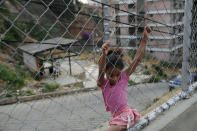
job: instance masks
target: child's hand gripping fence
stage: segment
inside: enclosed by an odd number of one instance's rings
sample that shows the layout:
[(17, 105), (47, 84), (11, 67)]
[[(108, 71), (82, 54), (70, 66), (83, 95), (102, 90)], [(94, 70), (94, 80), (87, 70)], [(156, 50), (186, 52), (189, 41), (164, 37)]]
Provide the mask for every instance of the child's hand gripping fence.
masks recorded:
[[(181, 92), (181, 79), (175, 80), (174, 78), (183, 72), (191, 72), (182, 75), (182, 79), (186, 80), (187, 84), (183, 86), (186, 92), (189, 85), (196, 81), (196, 21), (196, 1), (193, 1), (193, 7), (189, 4), (185, 9), (185, 1), (158, 0), (156, 1), (131, 0), (111, 1), (103, 0), (99, 1), (95, 0), (90, 0), (86, 3), (82, 0), (1, 0), (0, 5), (0, 100), (1, 107), (0, 110), (0, 130), (93, 130), (97, 128), (100, 130), (101, 125), (111, 119), (110, 114), (105, 112), (105, 107), (100, 89), (97, 91), (98, 66), (97, 63), (101, 55), (101, 47), (104, 42), (109, 41), (111, 42), (110, 46), (122, 48), (124, 56), (125, 68), (129, 66), (129, 61), (133, 59), (142, 37), (144, 26), (150, 26), (153, 31), (149, 37), (143, 58), (134, 73), (130, 76), (128, 92), (128, 101), (131, 108), (136, 108), (142, 115), (146, 114), (180, 92)], [(184, 24), (183, 16), (192, 24)], [(185, 40), (186, 44), (183, 41), (183, 35)]]

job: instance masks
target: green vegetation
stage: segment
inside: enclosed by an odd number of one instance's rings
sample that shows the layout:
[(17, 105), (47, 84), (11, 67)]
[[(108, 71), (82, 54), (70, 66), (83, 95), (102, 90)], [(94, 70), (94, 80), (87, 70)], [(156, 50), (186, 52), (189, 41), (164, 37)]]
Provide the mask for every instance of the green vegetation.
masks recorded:
[(134, 85), (136, 83), (132, 80), (129, 80), (128, 83), (130, 85)]
[[(10, 41), (21, 41), (22, 40), (22, 36), (20, 32), (13, 26), (12, 27), (8, 32), (7, 32), (3, 38), (3, 40)], [(5, 20), (4, 19), (3, 26), (1, 32), (5, 32), (6, 31), (11, 27), (11, 23)]]
[(160, 81), (160, 77), (157, 75), (153, 75), (148, 82), (151, 83), (155, 82), (159, 82)]
[(157, 97), (153, 99), (153, 103), (157, 102), (159, 99), (158, 97)]
[[(75, 16), (73, 14), (74, 12), (76, 13), (80, 10), (82, 3), (77, 0), (64, 0), (64, 3), (63, 1), (58, 3), (61, 5), (57, 5), (57, 3), (56, 2), (52, 2), (52, 3), (49, 7), (51, 11), (55, 14), (57, 15), (55, 16), (60, 16), (60, 15), (69, 20), (73, 20)], [(68, 10), (64, 10), (66, 9), (68, 8)], [(46, 2), (46, 3), (50, 4), (47, 2)], [(73, 13), (71, 13), (72, 11)]]
[(161, 67), (155, 64), (152, 64), (152, 68), (156, 70), (156, 71), (159, 76), (163, 76), (164, 75), (163, 71)]
[(60, 87), (60, 85), (58, 84), (51, 84), (47, 83), (46, 85), (45, 83), (43, 90), (42, 88), (42, 92), (46, 93), (47, 92), (52, 92), (56, 90), (56, 89)]
[(31, 75), (29, 71), (21, 68), (19, 65), (16, 65), (15, 70), (18, 76), (20, 76), (24, 78), (25, 79), (31, 79)]
[[(28, 37), (29, 36), (39, 41), (45, 39), (43, 38), (47, 39), (50, 38), (48, 34), (47, 36), (47, 30), (48, 32), (51, 26), (51, 25), (45, 23), (41, 23), (37, 24), (36, 23), (35, 21), (31, 19), (29, 20), (17, 20), (14, 25), (5, 19), (4, 18), (0, 18), (0, 24), (2, 24), (2, 26), (0, 28), (0, 33), (2, 34), (7, 31), (8, 31), (2, 39), (6, 41), (17, 41), (19, 42), (23, 40), (26, 36), (21, 32), (27, 33), (25, 34), (29, 33)], [(8, 9), (3, 4), (1, 5), (0, 6), (0, 11), (6, 18), (13, 17), (13, 18), (17, 16), (14, 14), (9, 13)], [(56, 27), (54, 27), (50, 30), (49, 34), (53, 36), (53, 35), (58, 33), (61, 29)], [(10, 42), (6, 42), (8, 43)]]
[[(51, 30), (50, 28), (51, 27), (51, 25), (42, 23), (39, 24), (41, 25), (36, 25), (30, 34), (31, 37), (39, 41), (43, 40), (44, 38), (47, 39), (51, 38), (47, 33), (48, 30), (49, 32), (49, 28), (50, 30), (50, 31), (49, 34), (53, 36), (54, 36), (54, 34), (58, 33), (60, 29), (59, 29), (55, 27), (54, 26)], [(25, 28), (27, 29), (31, 29), (32, 27), (27, 28), (29, 27)]]
[(171, 64), (165, 61), (160, 61), (160, 65), (163, 67), (171, 67)]
[[(3, 38), (3, 40), (10, 41), (22, 41), (25, 37), (19, 30), (19, 29), (27, 34), (28, 33), (30, 32), (29, 36), (39, 41), (43, 40), (44, 38), (47, 39), (51, 38), (47, 33), (49, 30), (51, 26), (52, 25), (42, 23), (35, 25), (35, 22), (32, 20), (24, 20), (15, 23), (18, 28), (17, 30), (15, 27), (12, 27), (6, 34)], [(5, 21), (3, 22), (4, 28), (1, 28), (1, 32), (5, 32), (11, 25), (9, 22)], [(53, 27), (50, 31), (50, 35), (54, 36), (53, 35), (57, 33), (58, 33), (60, 29)]]
[[(9, 30), (5, 35), (4, 37), (3, 35), (3, 40), (18, 41), (22, 40), (22, 36), (12, 24), (8, 21), (4, 19), (1, 17), (0, 20), (0, 25), (1, 23), (0, 30), (0, 34), (2, 34), (9, 29)], [(10, 18), (15, 17), (14, 15), (10, 13), (7, 7), (2, 4), (0, 6), (0, 10), (1, 14), (7, 18), (12, 19)], [(12, 25), (12, 27), (10, 26)]]
[(149, 66), (145, 65), (145, 69), (148, 69), (148, 67)]
[(160, 65), (163, 67), (175, 69), (177, 68), (181, 68), (182, 67), (182, 63), (178, 62), (179, 63), (175, 63), (169, 62), (171, 63), (164, 61), (160, 61)]
[(9, 12), (9, 11), (2, 3), (0, 6), (0, 12), (3, 14), (8, 14)]
[(145, 108), (146, 109), (147, 109), (153, 105), (151, 104), (147, 104)]
[(157, 97), (153, 99), (152, 103), (146, 105), (145, 109), (147, 109), (151, 107), (152, 105), (160, 100), (161, 99)]
[(22, 87), (25, 86), (26, 82), (26, 80), (31, 80), (31, 77), (30, 72), (24, 69), (23, 69), (18, 65), (14, 66), (16, 67), (12, 69), (11, 68), (4, 64), (0, 63), (0, 80), (1, 80), (6, 83), (5, 87), (2, 88), (5, 88), (7, 91), (7, 95), (5, 96), (10, 97), (20, 95), (30, 95), (34, 94), (30, 91), (21, 91)]
[(12, 70), (7, 66), (0, 63), (0, 79), (6, 82), (9, 88), (10, 87), (12, 89), (18, 89), (25, 85), (25, 78), (26, 77), (22, 76), (23, 75), (21, 74), (26, 75), (21, 72), (17, 73), (13, 70)]
[(6, 97), (12, 97), (17, 96), (17, 91), (15, 90), (8, 90), (7, 95), (6, 93)]
[(8, 90), (6, 97), (10, 97), (19, 96), (27, 96), (36, 95), (30, 90), (24, 91), (22, 90)]
[(133, 59), (136, 53), (136, 50), (129, 50), (128, 52), (128, 56), (129, 56)]
[(145, 75), (151, 75), (151, 72), (148, 70), (146, 70), (142, 73)]
[(17, 95), (22, 96), (30, 96), (35, 94), (30, 90), (25, 91), (21, 90), (20, 90)]

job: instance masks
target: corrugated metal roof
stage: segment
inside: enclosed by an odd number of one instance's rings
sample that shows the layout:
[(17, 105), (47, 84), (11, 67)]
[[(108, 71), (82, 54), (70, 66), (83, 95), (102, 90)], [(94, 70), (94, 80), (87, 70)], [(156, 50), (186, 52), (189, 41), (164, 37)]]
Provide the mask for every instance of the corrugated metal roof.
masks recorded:
[(29, 44), (21, 46), (18, 48), (25, 52), (32, 54), (34, 54), (44, 51), (55, 48), (56, 46), (57, 48), (57, 45), (47, 44), (42, 44), (32, 43), (34, 44)]
[(61, 37), (57, 37), (55, 38), (46, 40), (41, 42), (41, 43), (48, 44), (62, 45), (65, 45), (73, 43), (79, 41), (77, 40), (72, 39), (68, 39)]
[(19, 49), (25, 52), (30, 54), (34, 54), (46, 51), (52, 49), (57, 48), (59, 46), (63, 46), (68, 45), (72, 43), (77, 42), (77, 40), (71, 39), (67, 39), (60, 37), (56, 37), (58, 38), (55, 38), (43, 41), (41, 43), (37, 43), (27, 44), (19, 47)]

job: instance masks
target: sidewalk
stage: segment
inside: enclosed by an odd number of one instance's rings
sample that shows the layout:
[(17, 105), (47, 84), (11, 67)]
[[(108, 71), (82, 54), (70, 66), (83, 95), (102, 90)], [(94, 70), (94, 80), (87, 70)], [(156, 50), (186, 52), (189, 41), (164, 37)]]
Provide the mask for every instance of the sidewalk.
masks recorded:
[(165, 112), (157, 118), (149, 125), (142, 131), (196, 131), (197, 117), (197, 112), (196, 114), (197, 108), (197, 93), (195, 93), (190, 99), (184, 100), (177, 103), (176, 106), (171, 107), (169, 110)]

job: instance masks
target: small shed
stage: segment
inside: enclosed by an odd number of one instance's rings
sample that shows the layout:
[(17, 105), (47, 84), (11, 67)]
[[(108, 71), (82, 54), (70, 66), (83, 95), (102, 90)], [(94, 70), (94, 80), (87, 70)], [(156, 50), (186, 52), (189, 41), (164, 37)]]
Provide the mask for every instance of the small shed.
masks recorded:
[[(33, 72), (38, 72), (42, 75), (44, 71), (45, 68), (53, 69), (54, 63), (57, 59), (62, 59), (67, 58), (69, 59), (70, 75), (71, 73), (71, 57), (77, 56), (79, 55), (75, 52), (73, 52), (70, 50), (71, 46), (78, 42), (77, 41), (77, 40), (62, 38), (63, 37), (59, 37), (55, 38), (40, 42), (27, 44), (19, 47), (20, 50), (22, 51), (23, 55), (24, 64)], [(50, 66), (44, 66), (44, 62), (49, 62), (50, 64)]]

